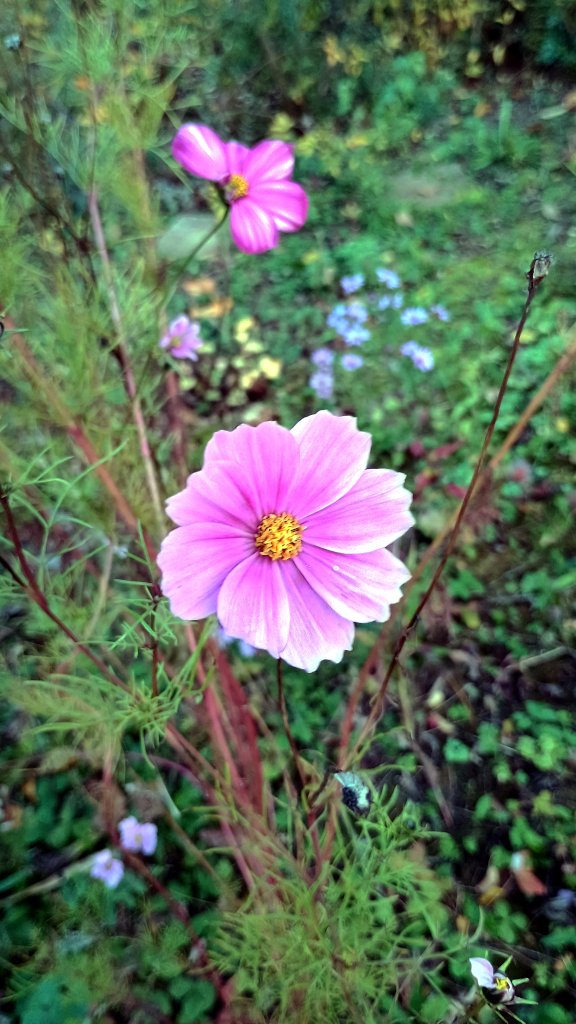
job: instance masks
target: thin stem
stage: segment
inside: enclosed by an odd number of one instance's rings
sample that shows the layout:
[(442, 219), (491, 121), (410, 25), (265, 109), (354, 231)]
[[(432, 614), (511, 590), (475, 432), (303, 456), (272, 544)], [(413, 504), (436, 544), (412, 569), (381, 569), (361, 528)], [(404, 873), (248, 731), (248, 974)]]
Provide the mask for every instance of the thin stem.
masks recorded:
[(230, 208), (226, 205), (222, 216), (217, 220), (207, 233), (197, 244), (189, 254), (181, 261), (177, 265), (174, 272), (174, 282), (171, 288), (163, 298), (163, 305), (166, 307), (177, 290), (180, 278), (190, 263), (200, 251), (217, 232), (227, 219), (229, 215)]
[(123, 371), (125, 387), (132, 406), (132, 413), (138, 436), (148, 487), (156, 517), (158, 527), (161, 534), (165, 531), (163, 505), (156, 477), (156, 472), (148, 440), (146, 426), (131, 364), (118, 301), (114, 285), (112, 271), (101, 220), (96, 189), (92, 188), (88, 196), (88, 206), (97, 247), (101, 259), (112, 319), (117, 337), (117, 351)]
[(301, 761), (298, 749), (291, 731), (288, 713), (283, 684), (282, 660), (278, 657), (277, 662), (277, 671), (278, 701), (280, 709), (285, 733), (288, 740), (295, 764), (302, 786), (306, 786), (306, 776)]
[(7, 494), (0, 492), (0, 501), (6, 517), (8, 535), (14, 547), (15, 552), (24, 580), (19, 580), (17, 574), (12, 571), (11, 575), (26, 591), (32, 599), (44, 613), (75, 645), (79, 651), (93, 663), (107, 680), (127, 692), (131, 692), (129, 687), (120, 678), (110, 671), (104, 662), (85, 644), (74, 633), (52, 610), (49, 605), (46, 596), (40, 587), (24, 553), (14, 519)]
[(467, 511), (476, 489), (499, 415), (502, 403), (520, 344), (521, 338), (531, 305), (537, 290), (547, 273), (550, 262), (548, 256), (546, 266), (542, 266), (543, 256), (536, 254), (527, 273), (528, 283), (528, 292), (519, 322), (517, 326), (504, 375), (500, 386), (494, 408), (468, 488), (462, 502), (444, 552), (429, 584), (407, 624), (396, 642), (388, 668), (378, 692), (373, 700), (371, 711), (350, 755), (351, 761), (355, 758), (374, 729), (383, 712), (388, 686), (401, 654), (426, 605), (437, 585), (450, 556), (454, 549)]
[[(44, 397), (52, 416), (61, 427), (65, 429), (73, 443), (79, 448), (87, 464), (94, 467), (94, 471), (112, 498), (118, 514), (126, 526), (133, 532), (138, 533), (138, 519), (107, 469), (82, 427), (72, 416), (63, 399), (60, 392), (37, 361), (22, 335), (16, 330), (12, 319), (5, 317), (5, 326), (11, 330), (11, 345), (21, 358), (26, 372), (34, 385)], [(154, 561), (155, 549), (147, 533), (143, 531), (144, 542), (150, 558)]]

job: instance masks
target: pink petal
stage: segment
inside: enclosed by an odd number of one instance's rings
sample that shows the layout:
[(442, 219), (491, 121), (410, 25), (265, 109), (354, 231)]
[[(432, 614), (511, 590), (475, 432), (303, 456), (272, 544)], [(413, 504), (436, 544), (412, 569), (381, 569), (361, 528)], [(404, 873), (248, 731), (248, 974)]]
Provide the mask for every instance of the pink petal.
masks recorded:
[(204, 125), (191, 123), (182, 126), (178, 131), (172, 143), (172, 154), (175, 160), (183, 166), (185, 170), (194, 175), (212, 181), (220, 181), (228, 176), (228, 166), (226, 145), (213, 130)]
[(297, 568), (316, 593), (339, 615), (357, 622), (385, 621), (390, 615), (390, 604), (401, 599), (400, 585), (406, 582), (410, 574), (403, 564), (385, 549), (362, 554), (339, 554), (309, 546), (306, 542), (297, 558)]
[(322, 659), (340, 663), (345, 650), (351, 650), (354, 637), (354, 625), (331, 609), (310, 587), (298, 569), (297, 559), (282, 563), (282, 570), (288, 594), (290, 613), (290, 626), (287, 644), (281, 652), (282, 658), (291, 665), (309, 672), (315, 671)]
[[(290, 511), (285, 502), (293, 480), (298, 471), (300, 458), (298, 446), (290, 431), (274, 422), (265, 422), (255, 428), (243, 424), (235, 429), (229, 437), (234, 443), (234, 462), (227, 463), (227, 471), (240, 490), (247, 494), (259, 520), (263, 516), (271, 512)], [(223, 463), (210, 463), (216, 467)], [(206, 472), (212, 472), (208, 466)]]
[(251, 254), (258, 254), (269, 250), (277, 246), (279, 241), (279, 232), (271, 216), (248, 196), (232, 203), (230, 221), (232, 238), (239, 249), (244, 252)]
[(231, 462), (214, 462), (200, 472), (194, 473), (188, 478), (185, 489), (168, 499), (166, 506), (167, 514), (179, 525), (188, 525), (196, 523), (222, 523), (229, 527), (236, 527), (236, 534), (242, 533), (254, 536), (260, 517), (255, 510), (249, 488), (249, 484), (238, 471), (238, 465)]
[(250, 188), (250, 198), (269, 214), (280, 231), (291, 232), (299, 230), (305, 222), (308, 214), (308, 198), (306, 193), (300, 185), (291, 181), (275, 181), (257, 185)]
[(163, 541), (157, 561), (162, 573), (161, 591), (168, 597), (173, 614), (185, 620), (201, 619), (216, 611), (219, 591), (226, 577), (254, 550), (245, 537), (208, 538), (208, 529), (203, 537), (201, 527), (185, 526), (173, 530)]
[(303, 419), (294, 426), (291, 431), (300, 446), (300, 472), (293, 485), (289, 511), (299, 518), (305, 519), (313, 513), (330, 505), (349, 491), (357, 482), (366, 467), (371, 444), (371, 435), (357, 430), (355, 418), (347, 416), (336, 416), (324, 410)]
[(189, 318), (185, 315), (181, 315), (171, 322), (168, 329), (168, 335), (171, 337), (176, 337), (183, 334), (192, 326)]
[(244, 164), (244, 172), (251, 186), (264, 181), (276, 181), (285, 179), (291, 176), (294, 164), (294, 157), (293, 148), (290, 144), (277, 140), (268, 140), (260, 143), (251, 150)]
[(306, 542), (332, 551), (347, 552), (365, 552), (386, 546), (406, 531), (413, 523), (413, 518), (408, 509), (413, 496), (402, 486), (405, 476), (390, 470), (368, 469), (348, 492), (329, 506), (304, 519)]
[(227, 634), (267, 651), (274, 657), (278, 657), (286, 644), (290, 623), (290, 609), (283, 577), (284, 564), (256, 553), (236, 567), (227, 577), (222, 586), (218, 597), (217, 612), (219, 620)]
[(244, 145), (237, 142), (225, 143), (227, 159), (228, 174), (239, 174), (246, 177), (245, 167), (249, 158), (251, 150)]

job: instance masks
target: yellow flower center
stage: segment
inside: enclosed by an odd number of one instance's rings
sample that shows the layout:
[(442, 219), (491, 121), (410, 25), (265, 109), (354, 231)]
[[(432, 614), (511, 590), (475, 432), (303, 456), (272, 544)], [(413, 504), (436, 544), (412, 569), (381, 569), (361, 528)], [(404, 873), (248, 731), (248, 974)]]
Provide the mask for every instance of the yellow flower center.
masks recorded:
[(226, 192), (229, 200), (233, 201), (244, 197), (248, 194), (249, 188), (248, 181), (241, 175), (232, 173), (226, 186)]
[(495, 977), (495, 987), (497, 991), (506, 990), (511, 986), (510, 980), (506, 977)]
[(288, 560), (294, 557), (300, 552), (302, 545), (301, 536), (304, 528), (295, 517), (285, 511), (279, 514), (273, 513), (265, 515), (262, 519), (258, 527), (255, 539), (256, 546), (260, 554), (275, 560)]

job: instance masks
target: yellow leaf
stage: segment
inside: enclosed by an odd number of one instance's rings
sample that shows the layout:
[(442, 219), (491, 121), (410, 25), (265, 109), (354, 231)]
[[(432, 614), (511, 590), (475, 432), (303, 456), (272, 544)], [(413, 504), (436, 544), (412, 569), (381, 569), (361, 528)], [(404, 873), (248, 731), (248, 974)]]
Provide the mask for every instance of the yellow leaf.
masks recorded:
[(209, 305), (198, 307), (191, 307), (188, 312), (190, 317), (205, 318), (219, 318), (229, 313), (233, 306), (233, 300), (229, 297), (217, 299)]
[(211, 278), (206, 276), (188, 280), (182, 284), (182, 288), (189, 296), (195, 296), (209, 294), (213, 294), (216, 289), (216, 282)]

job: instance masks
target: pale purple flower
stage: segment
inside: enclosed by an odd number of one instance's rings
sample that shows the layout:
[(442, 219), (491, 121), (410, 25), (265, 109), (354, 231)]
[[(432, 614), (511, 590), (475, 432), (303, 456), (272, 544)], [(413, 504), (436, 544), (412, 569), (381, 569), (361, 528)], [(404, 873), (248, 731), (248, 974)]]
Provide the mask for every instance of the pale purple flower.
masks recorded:
[(365, 278), (363, 274), (359, 273), (356, 274), (342, 277), (340, 281), (340, 285), (343, 292), (347, 295), (359, 290), (364, 286)]
[(371, 333), (369, 329), (359, 326), (354, 326), (347, 329), (342, 336), (345, 343), (350, 346), (359, 346), (371, 338)]
[(430, 349), (423, 346), (420, 346), (417, 351), (413, 353), (412, 358), (413, 365), (422, 372), (429, 372), (434, 368), (435, 362), (433, 354)]
[(412, 326), (424, 323), (428, 320), (428, 312), (422, 307), (408, 307), (401, 313), (400, 317), (402, 324)]
[(230, 208), (230, 221), (232, 237), (239, 249), (250, 254), (262, 253), (278, 246), (280, 232), (293, 232), (299, 230), (306, 221), (308, 210), (308, 198), (301, 186), (291, 180), (294, 163), (293, 146), (278, 140), (263, 141), (251, 149), (237, 142), (226, 143), (207, 125), (191, 123), (181, 126), (172, 143), (172, 155), (190, 174), (218, 183)]
[(450, 321), (451, 317), (449, 312), (443, 305), (437, 304), (430, 307), (430, 312), (438, 319), (444, 322)]
[(347, 315), (346, 311), (347, 307), (342, 303), (338, 303), (331, 311), (326, 319), (327, 325), (333, 329), (339, 331), (340, 327), (347, 322)]
[(334, 358), (334, 353), (329, 349), (325, 347), (321, 347), (314, 352), (311, 356), (311, 362), (320, 368), (328, 368), (333, 364)]
[(197, 351), (203, 344), (199, 334), (200, 328), (199, 323), (189, 320), (188, 316), (182, 315), (171, 322), (166, 333), (159, 342), (160, 347), (169, 350), (171, 355), (177, 358), (188, 358), (192, 360), (198, 360)]
[(378, 300), (377, 305), (379, 310), (383, 311), (389, 308), (394, 309), (398, 309), (402, 307), (403, 303), (403, 295), (398, 292), (392, 295), (387, 295), (383, 296)]
[(347, 371), (354, 371), (362, 366), (364, 361), (362, 357), (354, 353), (347, 353), (342, 356), (341, 363), (342, 368)]
[(124, 866), (122, 861), (115, 857), (109, 849), (104, 849), (96, 854), (93, 859), (90, 871), (90, 876), (103, 882), (107, 888), (114, 889), (119, 885), (124, 873)]
[(326, 400), (332, 399), (333, 394), (333, 388), (334, 382), (332, 372), (327, 368), (320, 369), (310, 377), (309, 385), (316, 394), (319, 399)]
[[(221, 649), (225, 649), (232, 643), (236, 642), (234, 637), (229, 636), (221, 627), (219, 627), (216, 634), (216, 639), (218, 644)], [(238, 642), (238, 649), (243, 658), (248, 658), (253, 657), (257, 652), (256, 648), (242, 640)]]
[(494, 981), (494, 968), (487, 959), (478, 957), (469, 958), (471, 972), (474, 978), (480, 987), (491, 988)]
[(139, 823), (135, 816), (130, 816), (121, 820), (118, 825), (118, 830), (120, 834), (120, 844), (123, 849), (134, 852), (141, 852), (149, 856), (155, 852), (157, 844), (157, 826), (152, 823)]
[(433, 354), (430, 349), (420, 345), (416, 342), (412, 340), (404, 343), (401, 347), (401, 353), (410, 358), (414, 366), (422, 372), (430, 372), (434, 367), (435, 363)]
[(368, 318), (368, 311), (364, 303), (357, 300), (355, 300), (344, 306), (344, 312), (345, 316), (360, 324), (365, 323)]
[(494, 994), (499, 1004), (510, 1004), (516, 1002), (516, 995), (514, 985), (519, 982), (513, 982), (501, 971), (496, 971), (487, 959), (478, 957), (469, 958), (471, 972), (478, 985), (482, 988)]
[(401, 282), (397, 273), (391, 270), (383, 268), (377, 268), (375, 272), (378, 281), (390, 289), (393, 290), (400, 288)]
[(385, 547), (407, 530), (413, 521), (408, 509), (412, 496), (403, 488), (404, 476), (387, 469), (366, 469), (371, 443), (371, 435), (357, 430), (355, 418), (335, 416), (324, 410), (302, 420), (289, 430), (272, 421), (253, 427), (243, 424), (231, 432), (218, 431), (207, 445), (202, 469), (190, 476), (185, 489), (168, 500), (167, 512), (178, 526), (163, 541), (158, 561), (162, 574), (162, 588), (175, 615), (189, 621), (215, 614), (227, 633), (309, 672), (325, 658), (337, 662), (353, 644), (354, 622), (385, 621), (410, 573)]

